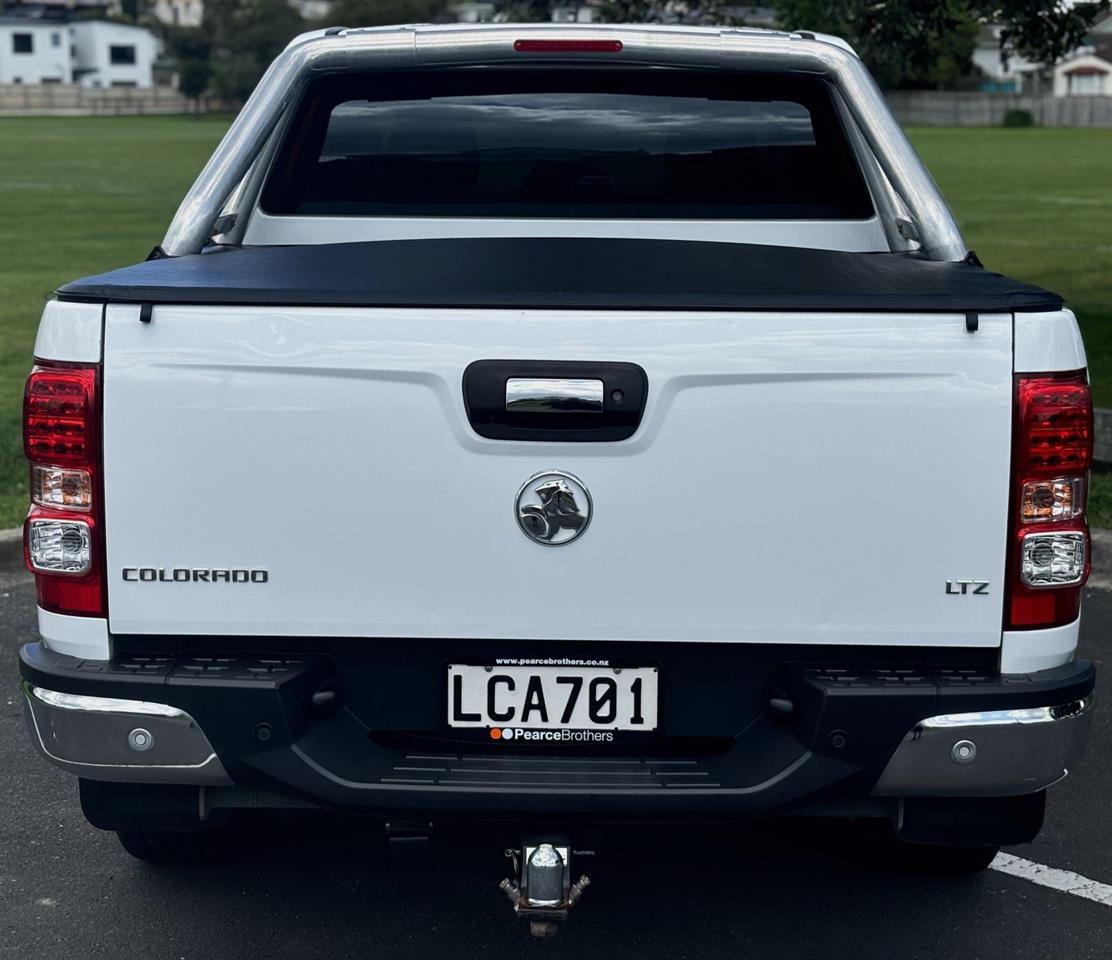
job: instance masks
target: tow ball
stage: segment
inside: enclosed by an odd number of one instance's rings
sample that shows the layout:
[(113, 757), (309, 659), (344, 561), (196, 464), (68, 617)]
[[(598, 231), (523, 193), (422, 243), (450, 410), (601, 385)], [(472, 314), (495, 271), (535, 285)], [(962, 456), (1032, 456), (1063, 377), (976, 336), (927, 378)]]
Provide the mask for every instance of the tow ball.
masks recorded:
[(525, 840), (519, 850), (507, 849), (504, 854), (513, 861), (514, 877), (504, 879), (499, 885), (513, 904), (515, 913), (529, 920), (530, 933), (535, 937), (544, 938), (555, 936), (558, 921), (566, 920), (570, 910), (578, 901), (591, 882), (585, 874), (572, 884), (572, 850), (569, 842), (553, 840)]

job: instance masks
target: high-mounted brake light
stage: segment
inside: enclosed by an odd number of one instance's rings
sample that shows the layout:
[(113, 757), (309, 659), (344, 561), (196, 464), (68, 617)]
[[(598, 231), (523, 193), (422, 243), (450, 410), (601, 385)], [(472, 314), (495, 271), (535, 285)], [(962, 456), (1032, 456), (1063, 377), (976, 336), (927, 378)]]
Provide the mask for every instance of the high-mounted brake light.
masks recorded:
[(1015, 394), (1015, 438), (1013, 454), (1013, 528), (1008, 563), (1008, 626), (1014, 629), (1048, 628), (1072, 622), (1079, 614), (1081, 591), (1089, 573), (1090, 545), (1085, 513), (1088, 472), (1092, 460), (1093, 414), (1091, 395), (1085, 370), (1066, 373), (1017, 376)]
[(105, 616), (104, 557), (102, 514), (97, 495), (99, 487), (99, 446), (98, 367), (89, 365), (41, 363), (33, 369), (25, 387), (23, 424), (25, 453), (31, 462), (31, 508), (25, 524), (25, 561), (36, 577), (39, 605), (49, 611), (72, 615)]
[(515, 52), (550, 53), (620, 53), (623, 49), (623, 44), (621, 40), (555, 39), (551, 40), (533, 39), (519, 39), (514, 42), (513, 48)]

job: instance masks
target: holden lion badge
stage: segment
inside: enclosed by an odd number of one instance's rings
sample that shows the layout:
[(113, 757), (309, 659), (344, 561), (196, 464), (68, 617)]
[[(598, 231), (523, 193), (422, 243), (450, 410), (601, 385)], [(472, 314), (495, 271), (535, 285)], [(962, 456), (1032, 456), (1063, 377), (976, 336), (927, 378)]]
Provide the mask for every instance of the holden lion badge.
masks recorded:
[(560, 471), (546, 471), (532, 476), (519, 490), (515, 504), (515, 516), (522, 531), (535, 542), (546, 545), (565, 545), (577, 539), (588, 527), (592, 512), (592, 501), (586, 486), (573, 475)]

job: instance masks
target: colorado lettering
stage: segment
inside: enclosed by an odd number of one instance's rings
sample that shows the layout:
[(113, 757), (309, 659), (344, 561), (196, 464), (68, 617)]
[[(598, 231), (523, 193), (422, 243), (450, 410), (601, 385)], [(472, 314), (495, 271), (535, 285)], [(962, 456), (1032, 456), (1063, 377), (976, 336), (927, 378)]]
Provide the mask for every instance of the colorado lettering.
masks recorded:
[(129, 582), (192, 583), (211, 583), (266, 584), (269, 579), (269, 571), (265, 569), (199, 568), (176, 568), (126, 567), (122, 569), (122, 580)]

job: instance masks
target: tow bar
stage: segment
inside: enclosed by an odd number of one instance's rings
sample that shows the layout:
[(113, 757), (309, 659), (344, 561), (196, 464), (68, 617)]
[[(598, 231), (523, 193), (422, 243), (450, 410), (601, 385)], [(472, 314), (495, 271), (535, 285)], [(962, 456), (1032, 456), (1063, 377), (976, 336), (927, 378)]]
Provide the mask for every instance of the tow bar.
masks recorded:
[[(508, 848), (504, 854), (513, 861), (514, 870), (513, 877), (504, 879), (499, 885), (513, 904), (515, 914), (528, 919), (530, 932), (536, 938), (548, 938), (555, 936), (558, 930), (557, 921), (566, 920), (570, 910), (578, 901), (591, 882), (585, 874), (572, 884), (572, 850), (569, 842), (557, 840), (524, 840), (520, 850)], [(586, 851), (576, 851), (576, 855), (591, 855)]]

